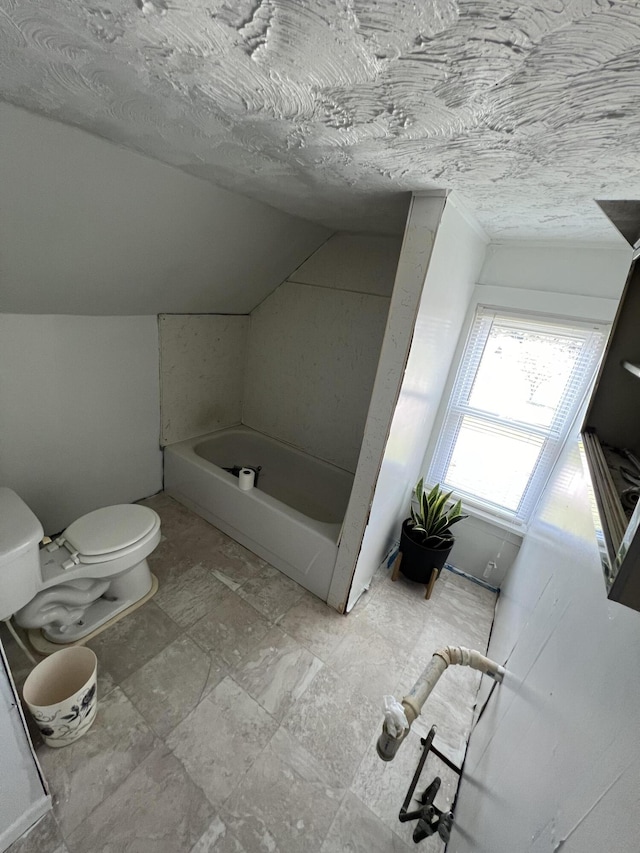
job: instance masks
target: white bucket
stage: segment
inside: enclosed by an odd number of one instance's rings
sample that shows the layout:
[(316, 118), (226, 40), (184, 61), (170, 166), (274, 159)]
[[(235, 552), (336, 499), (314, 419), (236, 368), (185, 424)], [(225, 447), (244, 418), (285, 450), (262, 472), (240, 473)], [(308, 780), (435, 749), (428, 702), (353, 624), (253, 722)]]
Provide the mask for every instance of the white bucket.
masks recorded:
[(57, 651), (37, 665), (28, 676), (23, 686), (23, 698), (39, 729), (46, 744), (51, 747), (62, 747), (76, 740), (88, 731), (95, 717), (97, 708), (97, 659), (94, 651), (82, 646), (76, 646)]

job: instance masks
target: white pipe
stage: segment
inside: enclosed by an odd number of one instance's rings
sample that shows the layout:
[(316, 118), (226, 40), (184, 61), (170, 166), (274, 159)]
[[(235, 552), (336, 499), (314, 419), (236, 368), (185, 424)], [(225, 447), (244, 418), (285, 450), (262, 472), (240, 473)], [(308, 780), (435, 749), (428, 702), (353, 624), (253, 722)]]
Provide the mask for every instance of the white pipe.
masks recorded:
[(392, 761), (400, 745), (408, 733), (414, 720), (420, 715), (423, 705), (448, 666), (455, 665), (465, 665), (489, 675), (499, 683), (502, 682), (505, 671), (504, 667), (486, 657), (477, 651), (461, 647), (448, 646), (437, 650), (419, 678), (401, 703), (405, 713), (408, 725), (398, 736), (389, 732), (386, 721), (377, 743), (377, 751), (383, 761)]
[(24, 643), (15, 629), (11, 621), (11, 617), (7, 617), (9, 618), (3, 620), (7, 625), (10, 632), (19, 646), (25, 654), (31, 663), (35, 665), (38, 662), (33, 656)]

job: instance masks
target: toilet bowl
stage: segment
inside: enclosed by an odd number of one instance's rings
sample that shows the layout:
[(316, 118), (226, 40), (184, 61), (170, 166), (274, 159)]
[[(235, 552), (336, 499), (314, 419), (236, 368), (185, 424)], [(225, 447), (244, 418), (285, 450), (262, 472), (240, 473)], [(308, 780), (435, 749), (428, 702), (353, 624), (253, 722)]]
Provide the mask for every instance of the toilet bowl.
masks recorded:
[(52, 542), (39, 549), (43, 533), (41, 523), (18, 495), (10, 489), (0, 487), (0, 620), (12, 617), (20, 627), (40, 630), (47, 641), (58, 644), (74, 643), (92, 633), (149, 594), (153, 586), (153, 579), (146, 559), (160, 542), (160, 518), (152, 509), (137, 505), (120, 505), (104, 507), (80, 517)]

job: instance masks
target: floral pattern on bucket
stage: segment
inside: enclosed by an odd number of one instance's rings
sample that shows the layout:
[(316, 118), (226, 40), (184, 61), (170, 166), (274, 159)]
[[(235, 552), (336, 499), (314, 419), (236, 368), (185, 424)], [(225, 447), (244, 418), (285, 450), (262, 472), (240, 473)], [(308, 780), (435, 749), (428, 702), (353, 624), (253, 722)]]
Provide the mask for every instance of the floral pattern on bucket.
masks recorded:
[(40, 712), (32, 713), (38, 727), (46, 742), (54, 741), (71, 742), (79, 737), (91, 725), (97, 709), (96, 694), (96, 684), (89, 687), (81, 697), (78, 704), (73, 704), (69, 713), (63, 713), (61, 709), (52, 714), (47, 714)]

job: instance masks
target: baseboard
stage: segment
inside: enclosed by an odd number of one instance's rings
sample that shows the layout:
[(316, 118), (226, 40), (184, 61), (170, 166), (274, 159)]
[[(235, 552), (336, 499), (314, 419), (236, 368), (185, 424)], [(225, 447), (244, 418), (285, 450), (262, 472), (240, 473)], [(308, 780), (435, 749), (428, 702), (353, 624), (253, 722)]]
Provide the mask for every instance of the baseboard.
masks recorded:
[(499, 588), (493, 586), (484, 580), (476, 577), (456, 568), (450, 564), (445, 563), (444, 568), (445, 569), (485, 588), (495, 593), (499, 593)]

